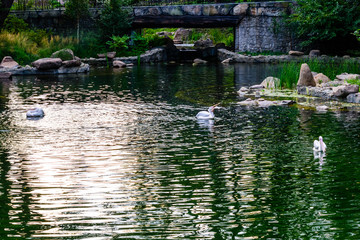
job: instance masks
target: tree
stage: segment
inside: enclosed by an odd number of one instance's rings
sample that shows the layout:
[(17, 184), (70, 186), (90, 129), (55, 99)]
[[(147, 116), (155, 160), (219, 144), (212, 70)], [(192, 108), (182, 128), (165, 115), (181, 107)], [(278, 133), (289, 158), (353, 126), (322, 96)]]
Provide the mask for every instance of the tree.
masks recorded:
[(65, 14), (74, 19), (76, 19), (77, 23), (77, 40), (79, 40), (80, 36), (80, 18), (87, 17), (89, 14), (89, 1), (87, 0), (69, 0), (65, 5)]
[(294, 13), (290, 16), (289, 21), (294, 28), (294, 30), (302, 41), (303, 46), (319, 45), (327, 42), (352, 41), (355, 39), (352, 33), (360, 27), (360, 0), (298, 0), (296, 5)]
[(15, 0), (1, 0), (0, 11), (0, 27), (1, 29), (3, 25), (5, 20), (7, 17), (10, 11), (10, 9), (14, 1)]
[(105, 40), (109, 40), (113, 36), (121, 36), (127, 33), (127, 32), (131, 26), (132, 21), (131, 12), (131, 7), (124, 7), (128, 5), (127, 1), (121, 0), (110, 0), (105, 3), (104, 8), (101, 13), (100, 18), (98, 22), (99, 28), (101, 32), (102, 38)]

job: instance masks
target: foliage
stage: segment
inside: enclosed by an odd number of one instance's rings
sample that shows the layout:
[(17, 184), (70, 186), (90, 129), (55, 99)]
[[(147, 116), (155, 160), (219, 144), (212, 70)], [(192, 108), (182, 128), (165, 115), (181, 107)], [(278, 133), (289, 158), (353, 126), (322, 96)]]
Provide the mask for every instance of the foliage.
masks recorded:
[(37, 49), (37, 48), (36, 44), (31, 41), (24, 33), (12, 33), (5, 31), (4, 31), (0, 33), (0, 57), (2, 58), (5, 56), (13, 56), (15, 60), (22, 64), (28, 63), (36, 59)]
[(350, 84), (359, 85), (360, 87), (360, 79), (351, 79), (353, 80), (348, 80), (346, 81)]
[(166, 45), (168, 42), (167, 38), (166, 37), (162, 37), (156, 34), (148, 34), (143, 36), (147, 39), (149, 49), (154, 47)]
[(65, 15), (66, 15), (74, 19), (78, 19), (87, 16), (89, 13), (89, 1), (87, 0), (70, 0), (66, 2), (65, 7)]
[(137, 55), (141, 54), (147, 50), (149, 46), (148, 41), (148, 39), (144, 37), (140, 34), (136, 33), (134, 33), (132, 37), (132, 43), (131, 50), (133, 54), (133, 55)]
[(332, 40), (347, 38), (351, 37), (351, 33), (360, 26), (360, 6), (358, 0), (298, 0), (295, 8), (295, 12), (288, 19), (293, 30), (302, 41), (302, 46), (308, 46)]
[(17, 17), (13, 15), (10, 15), (5, 19), (4, 24), (2, 29), (12, 33), (16, 33), (29, 30), (29, 26), (23, 19), (17, 18)]
[[(306, 63), (310, 66), (311, 71), (325, 74), (327, 76), (331, 79), (335, 79), (337, 75), (346, 72), (351, 73), (360, 74), (360, 69), (357, 61), (353, 60), (345, 60), (341, 62), (334, 61), (334, 60), (326, 62), (322, 61), (316, 60), (311, 60)], [(280, 79), (281, 86), (287, 88), (294, 88), (296, 85), (299, 78), (300, 69), (302, 63), (289, 62), (282, 65), (280, 71), (274, 73), (274, 76)]]
[(231, 28), (216, 28), (212, 29), (194, 29), (189, 37), (189, 42), (194, 42), (200, 40), (204, 40), (208, 38), (212, 40), (215, 44), (219, 43), (223, 43), (227, 46), (233, 46), (234, 44), (234, 40), (233, 29)]
[(360, 29), (357, 29), (354, 33), (354, 34), (357, 38), (358, 41), (360, 41)]
[(101, 13), (100, 18), (98, 21), (98, 26), (101, 32), (101, 35), (104, 40), (109, 40), (113, 36), (121, 36), (127, 33), (131, 25), (131, 16), (130, 9), (122, 8), (128, 4), (125, 0), (110, 0), (105, 3), (104, 8)]
[(81, 33), (82, 37), (78, 43), (74, 45), (74, 49), (73, 50), (75, 55), (82, 58), (87, 57), (96, 57), (98, 53), (101, 53), (106, 52), (106, 48), (107, 46), (99, 37), (99, 33), (96, 31), (87, 31), (89, 32), (85, 32)]
[(80, 38), (80, 19), (89, 15), (89, 0), (69, 0), (65, 5), (65, 15), (69, 16), (69, 17), (77, 20), (77, 40), (81, 39)]
[(77, 42), (74, 38), (66, 38), (57, 36), (53, 36), (49, 38), (48, 36), (43, 36), (39, 43), (36, 42), (31, 39), (29, 34), (34, 32), (25, 32), (13, 33), (4, 31), (0, 33), (0, 58), (3, 58), (5, 56), (12, 56), (18, 63), (22, 65), (29, 64), (33, 61), (39, 58), (48, 57), (54, 52), (64, 48), (74, 49)]
[(121, 36), (123, 37), (117, 36), (113, 36), (111, 37), (111, 41), (107, 41), (106, 44), (109, 45), (109, 48), (115, 51), (121, 55), (126, 53), (124, 52), (128, 49), (128, 45), (127, 41), (131, 38), (129, 36), (125, 35)]

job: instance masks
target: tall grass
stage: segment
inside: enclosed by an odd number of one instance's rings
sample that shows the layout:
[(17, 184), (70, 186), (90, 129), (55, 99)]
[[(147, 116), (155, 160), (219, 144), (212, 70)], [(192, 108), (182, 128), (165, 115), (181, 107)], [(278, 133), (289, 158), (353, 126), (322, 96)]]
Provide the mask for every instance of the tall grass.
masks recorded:
[[(353, 73), (360, 74), (360, 64), (358, 61), (349, 59), (350, 60), (344, 60), (340, 62), (332, 60), (330, 61), (321, 61), (316, 59), (314, 60), (310, 60), (306, 62), (309, 66), (312, 72), (322, 73), (329, 77), (329, 78), (333, 80), (337, 77), (335, 76), (346, 72), (349, 73)], [(281, 64), (281, 69), (276, 72), (274, 76), (280, 79), (281, 86), (284, 88), (295, 88), (297, 84), (299, 78), (301, 63), (290, 62), (288, 63)]]
[(22, 65), (30, 64), (33, 61), (39, 58), (50, 57), (51, 54), (56, 51), (65, 48), (75, 49), (75, 47), (78, 43), (75, 38), (69, 37), (49, 36), (44, 36), (40, 39), (35, 40), (30, 36), (31, 32), (23, 32), (13, 33), (4, 31), (0, 33), (0, 58), (3, 58), (5, 56), (12, 56), (15, 61)]
[(27, 35), (22, 33), (14, 33), (6, 32), (7, 31), (0, 33), (0, 55), (2, 59), (5, 56), (11, 56), (14, 58), (21, 64), (27, 63), (32, 61), (36, 59), (37, 51), (37, 46), (35, 42), (30, 41)]

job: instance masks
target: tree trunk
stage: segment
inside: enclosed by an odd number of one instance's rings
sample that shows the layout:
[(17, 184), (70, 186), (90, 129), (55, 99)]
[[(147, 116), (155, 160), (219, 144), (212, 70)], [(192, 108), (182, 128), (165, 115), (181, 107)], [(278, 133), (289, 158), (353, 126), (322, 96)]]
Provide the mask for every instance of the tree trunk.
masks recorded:
[(80, 19), (81, 18), (77, 17), (77, 40), (79, 43), (80, 33)]
[(1, 0), (0, 11), (0, 28), (2, 28), (5, 20), (7, 17), (10, 11), (10, 9), (12, 5), (14, 0)]

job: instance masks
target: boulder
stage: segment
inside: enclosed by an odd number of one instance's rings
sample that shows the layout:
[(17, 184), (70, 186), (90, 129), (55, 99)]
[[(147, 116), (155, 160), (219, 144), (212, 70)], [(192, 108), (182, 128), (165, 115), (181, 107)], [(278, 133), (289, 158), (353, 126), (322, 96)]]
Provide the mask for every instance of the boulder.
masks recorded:
[(233, 59), (232, 58), (228, 58), (224, 60), (220, 63), (222, 63), (224, 64), (231, 63)]
[(216, 49), (226, 49), (226, 47), (225, 43), (217, 43), (215, 46)]
[(347, 97), (348, 95), (354, 93), (358, 93), (359, 91), (359, 85), (343, 85), (341, 86), (340, 86), (333, 88), (333, 92), (334, 96), (338, 97), (343, 98)]
[(56, 69), (60, 68), (62, 64), (62, 60), (59, 58), (42, 58), (37, 60), (32, 63), (32, 66), (39, 70), (43, 70)]
[(344, 85), (344, 81), (334, 80), (332, 81), (328, 81), (330, 82), (324, 83), (323, 82), (322, 87), (335, 87), (339, 86)]
[(192, 31), (191, 29), (186, 29), (181, 28), (177, 29), (177, 30), (174, 35), (174, 42), (182, 42), (188, 40)]
[(0, 72), (0, 79), (10, 79), (12, 75), (12, 73), (10, 72)]
[(2, 60), (1, 64), (0, 65), (1, 67), (10, 68), (14, 68), (19, 66), (19, 65), (16, 61), (15, 62), (11, 56), (5, 56)]
[(193, 62), (195, 63), (193, 64), (206, 64), (207, 62), (207, 61), (197, 58), (196, 59), (195, 58)]
[(325, 75), (321, 73), (318, 73), (320, 74), (315, 75), (314, 79), (317, 86), (331, 81), (332, 80)]
[(116, 52), (108, 52), (107, 54), (107, 58), (111, 59), (115, 58), (116, 54)]
[(75, 60), (70, 60), (64, 61), (62, 62), (62, 66), (66, 68), (75, 67), (77, 67), (81, 65), (81, 60), (79, 59), (73, 59)]
[(249, 90), (249, 89), (245, 87), (241, 87), (239, 91), (242, 92), (248, 92)]
[(105, 54), (97, 54), (98, 58), (105, 58)]
[(360, 93), (351, 93), (353, 94), (349, 94), (347, 97), (347, 102), (352, 103), (360, 103)]
[(321, 54), (320, 50), (311, 50), (309, 54), (309, 57), (312, 58), (318, 57), (322, 55)]
[(113, 61), (113, 67), (116, 68), (126, 68), (126, 63), (125, 63), (121, 61), (117, 60), (118, 61)]
[(305, 95), (310, 96), (322, 98), (322, 99), (327, 100), (334, 99), (333, 91), (332, 88), (316, 87), (297, 86), (297, 93), (301, 95)]
[(262, 85), (252, 85), (254, 86), (250, 86), (251, 91), (252, 90), (257, 89), (262, 89), (265, 87)]
[(336, 78), (342, 81), (351, 80), (353, 80), (360, 79), (360, 75), (358, 74), (353, 74), (343, 73), (341, 74), (336, 76)]
[(297, 86), (316, 86), (316, 84), (310, 69), (308, 65), (305, 63), (301, 65), (300, 74), (299, 80), (298, 81)]
[(268, 77), (264, 79), (260, 85), (261, 85), (265, 88), (273, 89), (281, 87), (280, 86), (280, 79), (273, 77)]
[(289, 53), (288, 54), (292, 56), (303, 56), (304, 54), (304, 52), (298, 51), (289, 51)]
[(204, 40), (199, 40), (194, 43), (194, 47), (197, 48), (204, 48), (213, 47), (214, 45), (212, 40), (211, 39), (208, 39)]
[(75, 58), (73, 51), (70, 49), (61, 49), (61, 50), (54, 52), (51, 56), (51, 58), (59, 58), (63, 61), (72, 60)]

